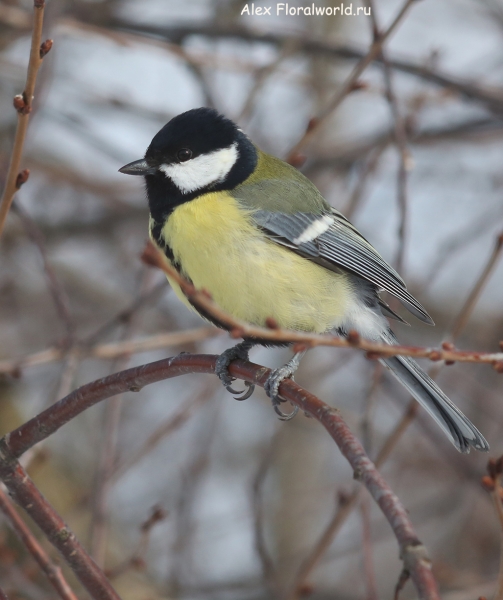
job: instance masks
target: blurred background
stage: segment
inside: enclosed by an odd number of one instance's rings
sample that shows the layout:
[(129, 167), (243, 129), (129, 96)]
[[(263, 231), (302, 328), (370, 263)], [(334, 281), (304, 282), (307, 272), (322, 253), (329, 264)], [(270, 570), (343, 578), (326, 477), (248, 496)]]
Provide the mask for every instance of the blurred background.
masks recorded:
[[(141, 158), (153, 135), (173, 116), (196, 106), (212, 106), (235, 120), (261, 148), (284, 159), (315, 116), (323, 112), (372, 42), (374, 24), (383, 32), (399, 12), (403, 0), (373, 0), (373, 16), (274, 16), (276, 4), (255, 0), (255, 6), (273, 6), (272, 16), (241, 16), (242, 0), (102, 0), (48, 0), (44, 36), (56, 41), (40, 72), (23, 165), (31, 170), (30, 179), (17, 196), (0, 244), (0, 433), (4, 434), (78, 386), (121, 369), (186, 351), (218, 354), (233, 342), (179, 304), (161, 273), (144, 266), (139, 259), (147, 237), (148, 211), (141, 180), (117, 173), (123, 164)], [(287, 423), (278, 422), (262, 389), (244, 403), (235, 402), (212, 376), (193, 375), (162, 382), (89, 409), (23, 458), (32, 477), (101, 565), (124, 600), (172, 599), (391, 598), (401, 570), (397, 544), (383, 515), (353, 481), (351, 470), (322, 426), (302, 415)], [(335, 208), (342, 210), (385, 257), (400, 270), (413, 294), (426, 306), (438, 326), (431, 329), (401, 311), (414, 327), (393, 324), (402, 343), (438, 345), (451, 336), (459, 313), (492, 254), (503, 224), (503, 0), (425, 0), (413, 4), (384, 48), (384, 56), (368, 68), (296, 161)], [(480, 486), (487, 455), (459, 455), (432, 420), (421, 410), (393, 445), (381, 471), (405, 505), (433, 560), (433, 569), (445, 598), (461, 600), (493, 593), (498, 571), (500, 532), (489, 494)], [(339, 410), (374, 459), (409, 409), (405, 390), (359, 351), (317, 348), (306, 356), (295, 380)], [(23, 90), (29, 51), (32, 5), (28, 0), (0, 1), (0, 178), (6, 173), (16, 121), (11, 97)], [(493, 457), (503, 454), (503, 378), (487, 365), (458, 364), (437, 371), (439, 384), (487, 437)], [(502, 336), (503, 263), (496, 265), (455, 344), (461, 348), (495, 351)], [(0, 516), (0, 581), (12, 599), (53, 599), (53, 590)], [(290, 358), (289, 350), (253, 350), (252, 361), (274, 367)], [(401, 597), (415, 598), (414, 587), (408, 582)], [(355, 505), (343, 521), (341, 514), (349, 499)], [(71, 585), (85, 597), (72, 575), (63, 567)], [(337, 4), (315, 0), (316, 7)], [(312, 5), (291, 0), (291, 7)]]

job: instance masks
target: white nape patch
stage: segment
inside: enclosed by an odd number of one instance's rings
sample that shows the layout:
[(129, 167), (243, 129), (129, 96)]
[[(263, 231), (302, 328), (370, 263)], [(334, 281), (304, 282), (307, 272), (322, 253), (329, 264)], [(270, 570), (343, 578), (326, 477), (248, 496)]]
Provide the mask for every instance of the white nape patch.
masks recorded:
[(296, 245), (309, 242), (315, 239), (320, 235), (327, 231), (333, 224), (335, 220), (332, 216), (326, 215), (311, 223), (294, 241)]
[(189, 193), (207, 186), (213, 183), (221, 182), (228, 174), (238, 159), (239, 154), (236, 142), (229, 147), (217, 150), (208, 154), (203, 154), (196, 157), (185, 162), (170, 164), (162, 164), (159, 168), (166, 176), (170, 178), (179, 190), (184, 193)]

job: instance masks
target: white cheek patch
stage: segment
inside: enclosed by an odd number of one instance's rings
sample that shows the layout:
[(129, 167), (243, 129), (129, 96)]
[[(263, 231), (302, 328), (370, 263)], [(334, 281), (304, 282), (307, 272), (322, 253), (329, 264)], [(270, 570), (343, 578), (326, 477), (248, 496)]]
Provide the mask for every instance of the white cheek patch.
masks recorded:
[(208, 154), (200, 155), (185, 162), (172, 164), (166, 164), (160, 165), (159, 169), (169, 177), (180, 191), (184, 193), (189, 193), (207, 186), (211, 184), (223, 181), (230, 171), (236, 162), (239, 156), (236, 142), (230, 147), (218, 150)]
[(294, 241), (295, 244), (301, 244), (309, 242), (315, 239), (319, 236), (324, 233), (332, 226), (334, 222), (334, 218), (332, 216), (326, 215), (311, 223)]

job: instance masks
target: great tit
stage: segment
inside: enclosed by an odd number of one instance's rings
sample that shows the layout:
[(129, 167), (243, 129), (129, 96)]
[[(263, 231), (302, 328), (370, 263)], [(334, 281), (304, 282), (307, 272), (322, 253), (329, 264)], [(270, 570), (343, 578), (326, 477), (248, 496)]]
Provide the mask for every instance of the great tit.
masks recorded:
[[(404, 281), (344, 216), (328, 204), (311, 181), (292, 166), (259, 150), (235, 123), (210, 108), (197, 108), (174, 117), (153, 138), (143, 158), (121, 167), (121, 173), (144, 176), (150, 212), (150, 238), (162, 250), (173, 267), (196, 287), (208, 290), (217, 304), (230, 315), (254, 325), (264, 326), (270, 317), (282, 328), (304, 332), (321, 333), (333, 331), (343, 336), (353, 329), (366, 339), (392, 344), (397, 342), (385, 317), (400, 318), (378, 295), (383, 290), (397, 298), (416, 318), (433, 325), (432, 319), (421, 305), (407, 290)], [(396, 356), (380, 359), (436, 421), (459, 451), (468, 453), (472, 445), (476, 450), (488, 451), (488, 443), (476, 428), (448, 398), (416, 362), (407, 357)], [(249, 349), (262, 341), (255, 339), (247, 339), (219, 356), (216, 371), (225, 386), (232, 391), (228, 366), (234, 358), (247, 358)], [(280, 417), (287, 418), (279, 409), (278, 389), (282, 380), (293, 375), (302, 356), (302, 351), (283, 367), (272, 372), (265, 388)], [(170, 281), (178, 297), (194, 310), (176, 282)], [(212, 321), (211, 315), (201, 314), (203, 318)]]

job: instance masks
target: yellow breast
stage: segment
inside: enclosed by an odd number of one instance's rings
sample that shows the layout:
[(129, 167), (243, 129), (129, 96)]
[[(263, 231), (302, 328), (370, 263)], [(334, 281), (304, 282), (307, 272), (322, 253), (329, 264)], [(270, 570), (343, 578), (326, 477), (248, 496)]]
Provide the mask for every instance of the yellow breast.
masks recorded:
[[(177, 207), (169, 218), (161, 233), (182, 269), (196, 287), (208, 290), (217, 304), (228, 313), (251, 324), (264, 326), (267, 317), (273, 317), (282, 328), (312, 332), (322, 332), (338, 326), (346, 313), (351, 295), (351, 290), (345, 277), (323, 268), (271, 241), (251, 223), (250, 214), (241, 208), (230, 194), (223, 192), (208, 193)], [(189, 305), (176, 283), (170, 282), (178, 296)]]

